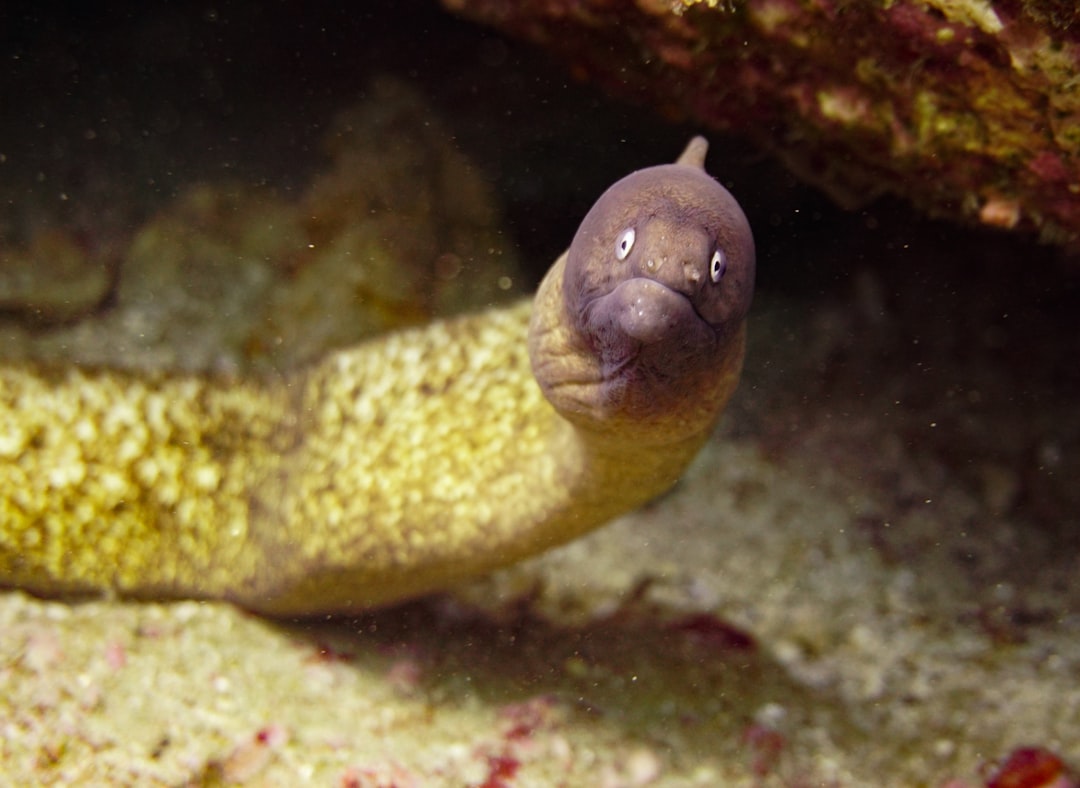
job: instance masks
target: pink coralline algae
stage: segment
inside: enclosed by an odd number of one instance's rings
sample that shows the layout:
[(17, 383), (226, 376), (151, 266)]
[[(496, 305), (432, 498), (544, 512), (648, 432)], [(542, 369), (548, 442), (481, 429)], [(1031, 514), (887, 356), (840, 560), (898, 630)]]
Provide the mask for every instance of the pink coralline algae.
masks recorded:
[(752, 136), (843, 203), (854, 206), (882, 193), (902, 194), (928, 213), (1040, 233), (1045, 241), (1080, 244), (1080, 6), (1061, 0), (536, 0), (442, 0), (449, 9), (537, 43), (567, 62), (574, 73), (595, 81), (617, 94), (653, 106), (666, 115)]
[(1069, 775), (1063, 762), (1056, 754), (1042, 747), (1023, 747), (1013, 751), (1005, 759), (988, 777), (985, 784), (987, 788), (1075, 788), (1076, 784)]

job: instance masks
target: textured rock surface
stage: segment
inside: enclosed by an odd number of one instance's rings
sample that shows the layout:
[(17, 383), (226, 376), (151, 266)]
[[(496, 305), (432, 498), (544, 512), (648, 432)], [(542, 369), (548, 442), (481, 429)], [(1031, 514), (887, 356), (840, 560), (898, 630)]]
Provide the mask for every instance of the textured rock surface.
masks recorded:
[(17, 319), (0, 322), (3, 359), (26, 357), (133, 368), (195, 371), (282, 368), (309, 361), (328, 348), (344, 346), (377, 333), (476, 308), (524, 290), (516, 251), (501, 229), (499, 211), (483, 175), (447, 140), (449, 136), (427, 101), (400, 80), (376, 78), (366, 99), (336, 114), (322, 142), (330, 162), (305, 185), (298, 199), (231, 178), (192, 184), (124, 240), (116, 235), (83, 234), (66, 227), (51, 227), (0, 239), (0, 313)]
[(844, 204), (854, 205), (883, 192), (902, 194), (929, 213), (973, 219), (989, 225), (1038, 231), (1044, 239), (1075, 244), (1080, 233), (1080, 11), (1072, 2), (961, 0), (896, 1), (796, 0), (535, 0), (510, 4), (495, 0), (443, 0), (446, 7), (537, 43), (568, 63), (576, 74), (595, 80), (614, 93), (657, 107), (666, 114), (749, 135), (783, 157), (798, 173), (820, 184)]

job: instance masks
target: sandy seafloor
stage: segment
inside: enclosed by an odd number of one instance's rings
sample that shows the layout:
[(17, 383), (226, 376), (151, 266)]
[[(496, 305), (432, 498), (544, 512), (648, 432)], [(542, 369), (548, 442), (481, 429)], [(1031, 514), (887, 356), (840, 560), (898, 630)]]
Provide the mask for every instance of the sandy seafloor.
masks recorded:
[[(1005, 755), (1021, 746), (1045, 747), (1080, 768), (1080, 445), (1077, 262), (1022, 239), (935, 223), (887, 201), (841, 212), (738, 143), (715, 143), (709, 165), (743, 200), (758, 236), (760, 281), (743, 384), (713, 439), (674, 492), (586, 538), (455, 592), (349, 620), (274, 623), (219, 603), (44, 602), (14, 590), (0, 596), (0, 785), (656, 786), (978, 786)], [(191, 17), (158, 9), (76, 24), (58, 10), (9, 34), (28, 70), (7, 78), (5, 102), (22, 97), (26, 122), (7, 121), (0, 142), (5, 243), (12, 247), (53, 221), (118, 246), (192, 185), (233, 179), (288, 194), (328, 167), (309, 144), (338, 110), (370, 99), (361, 88), (374, 73), (391, 73), (425, 99), (500, 201), (506, 235), (535, 275), (567, 242), (576, 220), (607, 181), (676, 153), (687, 133), (562, 81), (554, 66), (418, 3), (407, 26), (371, 18), (320, 48), (311, 42), (343, 20), (319, 5), (301, 35), (273, 15), (259, 22), (301, 52), (319, 51), (323, 60), (262, 94), (257, 89), (282, 46), (244, 50), (259, 68), (228, 70), (251, 18), (242, 6)], [(121, 341), (144, 326), (120, 299), (44, 326), (10, 298), (4, 304), (4, 343), (9, 355), (65, 354), (113, 326)], [(87, 154), (86, 120), (120, 108), (128, 121), (103, 153)], [(233, 352), (160, 333), (177, 346), (152, 358), (215, 357)], [(379, 32), (348, 67), (325, 66), (360, 29)], [(210, 98), (178, 78), (146, 90), (163, 73), (215, 75), (221, 91)], [(162, 309), (183, 307), (201, 290), (161, 296)], [(282, 275), (259, 292), (280, 296), (300, 278)], [(241, 335), (249, 343), (226, 318), (219, 325), (222, 348)], [(184, 312), (200, 325), (214, 308)], [(219, 37), (201, 25), (232, 27)]]

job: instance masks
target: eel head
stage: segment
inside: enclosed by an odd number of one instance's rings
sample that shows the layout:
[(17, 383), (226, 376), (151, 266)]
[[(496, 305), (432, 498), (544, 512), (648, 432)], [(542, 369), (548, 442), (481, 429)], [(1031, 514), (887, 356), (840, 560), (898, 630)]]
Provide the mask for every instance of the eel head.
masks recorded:
[(556, 275), (561, 277), (562, 341), (548, 343), (549, 359), (533, 358), (539, 383), (558, 410), (573, 421), (598, 426), (650, 425), (661, 432), (701, 429), (702, 419), (712, 424), (729, 395), (741, 365), (745, 320), (753, 294), (755, 261), (753, 237), (745, 215), (731, 194), (703, 170), (705, 140), (696, 137), (677, 163), (645, 168), (622, 178), (604, 192), (584, 218)]

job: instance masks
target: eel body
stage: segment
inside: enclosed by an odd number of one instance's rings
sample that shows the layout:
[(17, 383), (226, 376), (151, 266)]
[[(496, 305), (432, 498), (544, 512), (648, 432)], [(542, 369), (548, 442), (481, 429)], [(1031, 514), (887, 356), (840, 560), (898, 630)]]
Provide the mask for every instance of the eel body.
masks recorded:
[(356, 611), (436, 590), (573, 538), (669, 489), (707, 438), (739, 378), (754, 271), (754, 250), (749, 225), (733, 197), (704, 172), (705, 140), (696, 137), (677, 163), (639, 170), (613, 185), (588, 213), (570, 246), (548, 273), (533, 300), (400, 332), (329, 354), (318, 363), (276, 380), (251, 381), (13, 365), (0, 366), (0, 583), (45, 595), (112, 594), (128, 598), (223, 598), (263, 613), (285, 615)]

